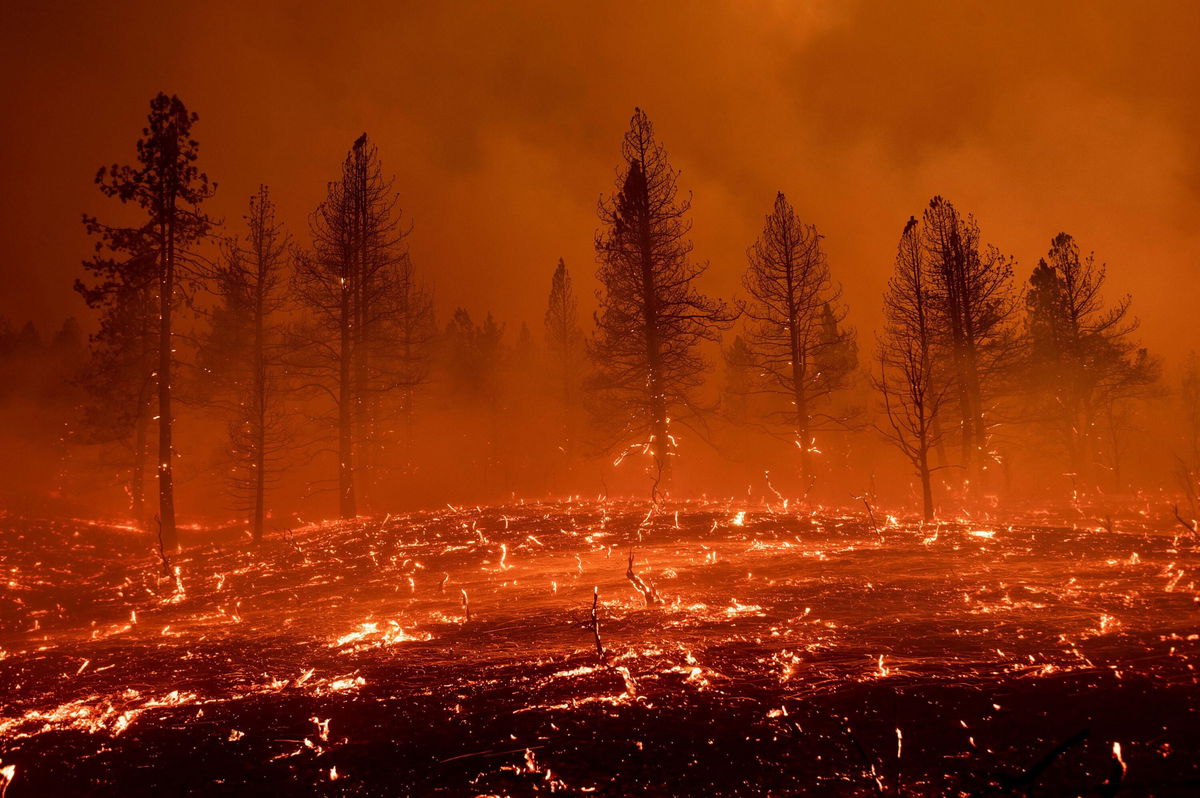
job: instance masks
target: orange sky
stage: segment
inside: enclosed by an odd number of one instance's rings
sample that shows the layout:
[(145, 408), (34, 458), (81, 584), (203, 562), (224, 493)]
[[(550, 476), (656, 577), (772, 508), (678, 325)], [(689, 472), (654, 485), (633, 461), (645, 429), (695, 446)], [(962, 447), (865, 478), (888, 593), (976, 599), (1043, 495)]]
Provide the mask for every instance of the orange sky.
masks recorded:
[(695, 254), (712, 262), (705, 287), (722, 295), (736, 290), (749, 246), (778, 189), (824, 234), (832, 267), (863, 333), (872, 328), (902, 223), (939, 192), (978, 216), (985, 238), (1018, 258), (1021, 280), (1061, 229), (1110, 264), (1111, 291), (1133, 291), (1146, 342), (1171, 357), (1200, 344), (1194, 312), (1200, 281), (1200, 3), (979, 3), (754, 1), (655, 3), (564, 2), (269, 4), (244, 2), (5, 3), (0, 60), (5, 74), (0, 130), (0, 268), (4, 276), (0, 310), (12, 322), (85, 313), (70, 286), (90, 248), (79, 221), (80, 212), (112, 213), (91, 182), (99, 164), (129, 161), (152, 94), (175, 92), (198, 114), (203, 167), (221, 185), (212, 209), (234, 222), (258, 182), (271, 184), (293, 233), (307, 240), (306, 217), (359, 132), (370, 132), (415, 224), (410, 246), (418, 265), (435, 283), (441, 319), (453, 305), (539, 326), (553, 264), (564, 255), (584, 294), (591, 294), (596, 198), (611, 189), (621, 135), (636, 104), (646, 108), (694, 199)]

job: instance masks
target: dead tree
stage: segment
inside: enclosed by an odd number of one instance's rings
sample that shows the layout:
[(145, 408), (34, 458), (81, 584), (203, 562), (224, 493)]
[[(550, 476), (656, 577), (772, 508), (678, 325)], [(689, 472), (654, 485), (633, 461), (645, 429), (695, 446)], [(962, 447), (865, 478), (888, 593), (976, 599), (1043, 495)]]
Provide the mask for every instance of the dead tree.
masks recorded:
[(402, 282), (397, 272), (406, 261), (404, 245), (408, 230), (401, 226), (397, 195), (383, 174), (377, 152), (364, 133), (354, 144), (344, 162), (339, 179), (329, 183), (327, 196), (310, 217), (313, 251), (299, 256), (293, 282), (297, 296), (307, 312), (306, 322), (294, 335), (299, 350), (290, 369), (332, 401), (337, 444), (339, 513), (346, 519), (358, 515), (362, 495), (376, 475), (378, 450), (381, 439), (379, 396), (404, 382), (395, 372), (396, 357), (389, 331), (394, 331), (397, 314), (406, 304), (398, 296)]
[(503, 365), (508, 356), (504, 340), (507, 325), (497, 322), (490, 311), (482, 324), (476, 324), (465, 309), (458, 307), (447, 324), (444, 334), (448, 375), (451, 390), (469, 411), (479, 412), (485, 425), (482, 448), (477, 440), (470, 441), (465, 457), (481, 456), (481, 479), (484, 487), (492, 487), (501, 465), (501, 429), (504, 407)]
[(138, 144), (137, 165), (101, 167), (95, 181), (104, 195), (136, 206), (143, 216), (135, 227), (114, 227), (85, 216), (87, 230), (100, 238), (97, 250), (107, 250), (112, 257), (99, 256), (85, 267), (100, 283), (82, 290), (90, 304), (112, 310), (141, 291), (146, 293), (135, 303), (148, 299), (155, 308), (157, 333), (153, 378), (157, 396), (159, 514), (164, 545), (169, 552), (177, 549), (173, 468), (175, 454), (173, 442), (172, 376), (175, 364), (174, 314), (196, 270), (195, 247), (207, 237), (214, 222), (200, 210), (200, 205), (214, 194), (215, 187), (196, 165), (199, 147), (190, 132), (198, 118), (176, 97), (159, 93), (152, 101), (147, 125)]
[(1179, 447), (1176, 453), (1178, 482), (1193, 515), (1200, 513), (1200, 359), (1193, 350), (1187, 357), (1180, 383), (1180, 430)]
[(395, 288), (390, 298), (394, 305), (392, 312), (387, 316), (382, 335), (385, 342), (383, 347), (390, 355), (384, 360), (388, 365), (383, 383), (392, 386), (399, 395), (399, 412), (402, 419), (404, 471), (411, 471), (414, 464), (414, 424), (417, 392), (428, 382), (431, 369), (432, 351), (437, 334), (434, 312), (432, 291), (420, 278), (409, 255), (405, 253), (397, 265), (395, 273)]
[(278, 472), (283, 451), (290, 437), (280, 406), (283, 387), (283, 332), (279, 315), (285, 308), (284, 282), (290, 239), (276, 219), (275, 207), (266, 185), (250, 198), (244, 238), (235, 238), (227, 244), (214, 281), (220, 304), (213, 310), (211, 331), (201, 350), (201, 364), (220, 388), (218, 402), (226, 411), (232, 464), (230, 483), (241, 510), (247, 513), (254, 542), (263, 539), (267, 493)]
[(832, 279), (816, 227), (802, 223), (782, 192), (776, 196), (773, 212), (766, 217), (763, 231), (748, 253), (749, 265), (741, 281), (750, 298), (741, 311), (747, 322), (745, 340), (759, 377), (757, 390), (784, 399), (785, 409), (768, 411), (768, 428), (787, 428), (787, 437), (799, 449), (801, 477), (807, 481), (812, 475), (812, 454), (816, 448), (814, 436), (818, 431), (846, 427), (853, 413), (836, 411), (828, 400), (846, 385), (858, 362), (853, 329), (843, 325), (847, 309), (841, 303), (841, 288)]
[(886, 423), (875, 426), (881, 435), (901, 452), (913, 467), (921, 484), (924, 519), (932, 520), (935, 511), (931, 475), (937, 468), (931, 464), (930, 454), (941, 438), (939, 420), (950, 389), (949, 381), (937, 366), (931, 279), (915, 218), (910, 218), (901, 236), (894, 269), (884, 300), (885, 323), (877, 345), (878, 372), (873, 382), (880, 395)]
[(690, 223), (686, 217), (691, 201), (678, 197), (677, 172), (670, 165), (665, 148), (655, 139), (649, 118), (637, 108), (622, 142), (616, 194), (599, 201), (600, 228), (595, 239), (600, 285), (595, 333), (587, 348), (595, 369), (588, 385), (593, 415), (605, 437), (606, 448), (639, 448), (652, 456), (655, 486), (669, 481), (671, 461), (677, 449), (671, 422), (689, 423), (700, 411), (696, 395), (708, 366), (699, 350), (701, 343), (715, 340), (733, 318), (723, 303), (707, 298), (696, 289), (695, 282), (708, 265), (691, 261)]
[[(77, 280), (75, 287), (89, 306), (100, 313), (99, 330), (91, 335), (88, 360), (78, 378), (85, 396), (80, 440), (99, 445), (116, 444), (128, 452), (128, 460), (121, 458), (125, 486), (133, 519), (139, 527), (146, 528), (145, 485), (157, 357), (157, 311), (149, 274), (135, 276), (138, 264), (113, 259), (99, 253), (87, 266), (95, 274), (112, 269), (97, 285), (89, 287)], [(143, 253), (143, 267), (148, 267), (149, 259), (139, 244), (128, 253)]]
[(1115, 480), (1118, 484), (1121, 448), (1119, 403), (1145, 394), (1158, 378), (1158, 364), (1131, 338), (1140, 324), (1130, 313), (1131, 297), (1127, 295), (1109, 306), (1101, 296), (1106, 276), (1106, 265), (1096, 263), (1093, 253), (1082, 258), (1075, 240), (1064, 232), (1052, 239), (1047, 259), (1042, 259), (1032, 273), (1026, 298), (1030, 375), (1040, 413), (1065, 447), (1072, 471), (1086, 484), (1092, 484), (1094, 467), (1106, 446), (1099, 434), (1102, 422), (1107, 424)]
[(1019, 351), (1014, 335), (1016, 296), (1012, 281), (1012, 260), (1000, 254), (996, 247), (982, 245), (979, 229), (973, 217), (961, 215), (950, 202), (936, 195), (925, 210), (920, 228), (925, 260), (928, 270), (928, 299), (937, 356), (948, 364), (947, 375), (952, 383), (962, 463), (969, 486), (986, 467), (986, 460), (992, 456), (988, 439), (996, 418), (994, 410), (1005, 378), (1014, 364)]
[(579, 384), (581, 378), (585, 339), (579, 327), (577, 301), (572, 285), (572, 281), (564, 261), (560, 258), (552, 278), (544, 321), (546, 342), (561, 419), (560, 446), (567, 471), (571, 468), (576, 448), (575, 409), (578, 402)]

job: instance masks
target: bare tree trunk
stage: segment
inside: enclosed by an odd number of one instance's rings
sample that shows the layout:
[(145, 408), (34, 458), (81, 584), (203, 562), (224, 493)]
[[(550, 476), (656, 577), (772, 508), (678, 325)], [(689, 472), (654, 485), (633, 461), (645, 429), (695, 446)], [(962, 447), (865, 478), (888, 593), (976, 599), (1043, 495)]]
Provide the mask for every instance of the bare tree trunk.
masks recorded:
[[(793, 343), (792, 374), (793, 400), (795, 405), (797, 442), (800, 449), (800, 474), (804, 489), (808, 487), (807, 482), (811, 475), (812, 469), (809, 434), (808, 398), (806, 394), (803, 356), (797, 343)], [(793, 331), (793, 342), (796, 336)]]
[(261, 542), (263, 536), (265, 515), (266, 426), (266, 374), (264, 328), (265, 275), (263, 271), (263, 255), (261, 250), (258, 255), (259, 269), (256, 285), (256, 294), (254, 352), (256, 425), (254, 443), (255, 448), (254, 457), (254, 497), (252, 525), (252, 538), (255, 543)]
[(173, 462), (171, 388), (173, 354), (172, 349), (172, 303), (174, 288), (175, 267), (174, 236), (174, 202), (170, 201), (168, 205), (169, 221), (163, 223), (162, 238), (163, 242), (160, 287), (159, 364), (158, 368), (159, 456), (158, 466), (161, 534), (164, 548), (168, 551), (178, 550), (173, 487)]
[(931, 472), (928, 461), (928, 443), (924, 439), (919, 443), (918, 468), (922, 486), (923, 508), (923, 516), (925, 521), (933, 520), (935, 513), (932, 491), (931, 478)]
[(670, 444), (667, 417), (667, 407), (662, 375), (663, 366), (658, 331), (657, 302), (654, 281), (652, 254), (648, 231), (643, 216), (641, 241), (642, 283), (644, 318), (644, 333), (648, 371), (648, 385), (651, 393), (652, 437), (651, 447), (657, 474), (654, 490), (655, 494), (665, 484), (669, 484), (671, 474), (669, 455)]
[(131, 507), (135, 522), (139, 528), (146, 529), (145, 496), (145, 481), (146, 459), (148, 454), (147, 443), (148, 412), (150, 396), (144, 392), (145, 399), (139, 398), (135, 423), (133, 462), (130, 484)]
[(357, 517), (357, 510), (353, 464), (354, 453), (353, 448), (351, 357), (352, 327), (349, 287), (343, 287), (341, 305), (338, 420), (339, 424), (339, 513), (344, 520)]

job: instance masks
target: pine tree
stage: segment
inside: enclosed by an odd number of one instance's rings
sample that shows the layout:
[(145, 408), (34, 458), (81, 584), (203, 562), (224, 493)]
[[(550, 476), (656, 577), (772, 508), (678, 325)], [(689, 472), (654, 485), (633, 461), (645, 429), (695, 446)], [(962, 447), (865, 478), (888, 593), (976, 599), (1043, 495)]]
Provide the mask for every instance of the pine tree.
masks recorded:
[[(101, 167), (95, 181), (104, 195), (135, 206), (145, 215), (136, 227), (113, 227), (85, 215), (88, 232), (99, 237), (96, 257), (84, 265), (97, 282), (90, 286), (76, 285), (90, 306), (102, 312), (101, 332), (97, 340), (106, 371), (153, 356), (155, 363), (152, 374), (157, 394), (159, 521), (162, 544), (169, 551), (179, 547), (175, 522), (172, 379), (175, 362), (173, 334), (174, 313), (194, 274), (196, 246), (207, 237), (214, 222), (199, 209), (202, 203), (211, 197), (216, 187), (196, 165), (200, 148), (190, 131), (198, 118), (177, 97), (159, 93), (151, 102), (148, 124), (137, 144), (137, 165)], [(130, 390), (137, 377), (121, 381), (128, 402), (141, 403), (143, 392)], [(155, 338), (151, 343), (146, 322), (154, 320)], [(130, 415), (136, 418), (141, 411), (135, 409)]]
[(561, 417), (560, 447), (567, 470), (571, 467), (575, 454), (576, 426), (574, 422), (585, 347), (585, 339), (579, 327), (577, 301), (565, 262), (560, 258), (551, 280), (551, 284), (544, 321), (546, 344), (550, 360), (550, 373)]
[(991, 460), (990, 433), (996, 422), (995, 411), (1008, 374), (1015, 364), (1019, 350), (1015, 337), (1016, 296), (1012, 282), (1013, 268), (1011, 259), (1001, 255), (995, 247), (982, 245), (979, 229), (973, 217), (961, 215), (950, 202), (936, 195), (925, 210), (921, 224), (922, 245), (929, 274), (929, 295), (936, 346), (947, 367), (955, 398), (962, 462), (969, 485), (975, 481)]
[(286, 304), (284, 290), (290, 238), (276, 218), (275, 206), (266, 185), (249, 199), (245, 237), (228, 242), (215, 281), (220, 303), (213, 313), (212, 328), (201, 354), (201, 363), (223, 389), (223, 404), (227, 407), (230, 450), (233, 469), (229, 480), (240, 509), (246, 512), (255, 543), (263, 539), (268, 489), (279, 470), (279, 461), (288, 438), (281, 410), (283, 325), (279, 317)]
[(1132, 338), (1139, 321), (1130, 314), (1132, 298), (1127, 295), (1108, 307), (1101, 296), (1106, 276), (1105, 264), (1097, 264), (1093, 253), (1083, 258), (1073, 237), (1062, 232), (1052, 239), (1048, 256), (1033, 270), (1026, 299), (1026, 326), (1032, 379), (1042, 417), (1048, 420), (1067, 451), (1072, 471), (1086, 484), (1094, 484), (1093, 469), (1105, 446), (1100, 427), (1105, 424), (1112, 467), (1119, 469), (1121, 415), (1117, 409), (1122, 400), (1134, 397), (1157, 380), (1158, 365)]
[(398, 354), (395, 337), (401, 314), (413, 306), (405, 245), (408, 229), (400, 225), (401, 215), (392, 180), (384, 178), (377, 150), (364, 133), (356, 140), (343, 163), (340, 178), (328, 184), (327, 197), (309, 218), (314, 250), (298, 257), (293, 283), (298, 299), (307, 311), (306, 324), (297, 331), (296, 342), (301, 351), (290, 369), (332, 400), (337, 442), (339, 512), (344, 519), (356, 516), (379, 472), (378, 454), (385, 432), (380, 416), (382, 395), (405, 384), (409, 374), (402, 349)]
[(884, 300), (885, 323), (878, 342), (877, 355), (879, 370), (873, 382), (881, 397), (886, 424), (877, 425), (878, 431), (903, 454), (913, 467), (921, 485), (924, 520), (932, 520), (935, 510), (931, 476), (936, 469), (931, 463), (931, 453), (942, 437), (940, 419), (951, 387), (945, 373), (937, 364), (936, 320), (932, 278), (915, 217), (910, 219), (904, 229), (898, 246), (894, 269)]
[(841, 289), (832, 279), (816, 227), (802, 223), (781, 191), (758, 239), (748, 252), (749, 265), (742, 279), (749, 298), (742, 312), (747, 320), (746, 345), (759, 371), (761, 390), (784, 400), (784, 408), (771, 410), (766, 420), (769, 429), (785, 428), (787, 438), (799, 449), (801, 475), (805, 480), (812, 478), (812, 452), (817, 449), (814, 435), (819, 431), (847, 427), (851, 413), (834, 411), (830, 399), (845, 387), (858, 362), (853, 329), (843, 325), (846, 312), (840, 301)]
[(691, 201), (678, 198), (677, 173), (670, 165), (665, 148), (654, 138), (653, 127), (643, 110), (636, 109), (621, 147), (622, 165), (618, 173), (617, 192), (598, 205), (602, 228), (595, 237), (600, 286), (595, 333), (587, 348), (596, 370), (589, 384), (592, 412), (607, 437), (607, 446), (639, 447), (652, 456), (655, 475), (653, 494), (669, 479), (671, 461), (677, 449), (672, 422), (687, 423), (699, 413), (697, 393), (708, 366), (699, 349), (704, 341), (718, 341), (720, 331), (733, 320), (723, 304), (702, 295), (694, 284), (707, 265), (691, 261), (690, 223), (686, 217)]

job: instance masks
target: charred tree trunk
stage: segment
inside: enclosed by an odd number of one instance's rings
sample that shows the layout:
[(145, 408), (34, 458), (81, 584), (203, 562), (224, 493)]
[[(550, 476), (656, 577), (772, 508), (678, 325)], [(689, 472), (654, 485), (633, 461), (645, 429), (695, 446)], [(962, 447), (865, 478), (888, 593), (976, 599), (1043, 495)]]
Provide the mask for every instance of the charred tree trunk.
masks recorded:
[(255, 295), (254, 364), (255, 418), (254, 445), (253, 506), (251, 524), (252, 538), (255, 543), (261, 542), (263, 536), (265, 515), (267, 388), (265, 341), (265, 271), (263, 267), (263, 254), (260, 245), (259, 258), (259, 271)]
[(145, 488), (146, 459), (148, 455), (148, 414), (150, 397), (147, 392), (144, 399), (139, 399), (135, 422), (133, 460), (130, 482), (131, 507), (135, 522), (139, 528), (146, 529)]
[(641, 266), (644, 324), (643, 332), (646, 353), (647, 379), (651, 399), (652, 429), (651, 449), (657, 474), (653, 492), (657, 494), (670, 483), (670, 444), (661, 347), (659, 336), (658, 301), (655, 283), (653, 255), (648, 222), (648, 208), (639, 215), (640, 223), (638, 243)]
[(921, 441), (920, 446), (918, 469), (922, 487), (923, 519), (928, 522), (933, 520), (935, 513), (932, 490), (931, 475), (928, 459), (928, 445), (927, 441)]
[(172, 305), (175, 288), (174, 216), (175, 204), (173, 196), (167, 196), (165, 204), (169, 217), (160, 227), (162, 246), (160, 257), (162, 258), (159, 294), (160, 312), (158, 380), (158, 470), (161, 534), (163, 545), (168, 552), (178, 550), (173, 483), (173, 425), (171, 401), (173, 353), (172, 348)]
[(354, 457), (352, 411), (353, 406), (352, 361), (352, 323), (350, 286), (344, 286), (342, 292), (340, 342), (338, 420), (339, 487), (339, 513), (344, 520), (357, 517), (357, 509), (354, 474)]

